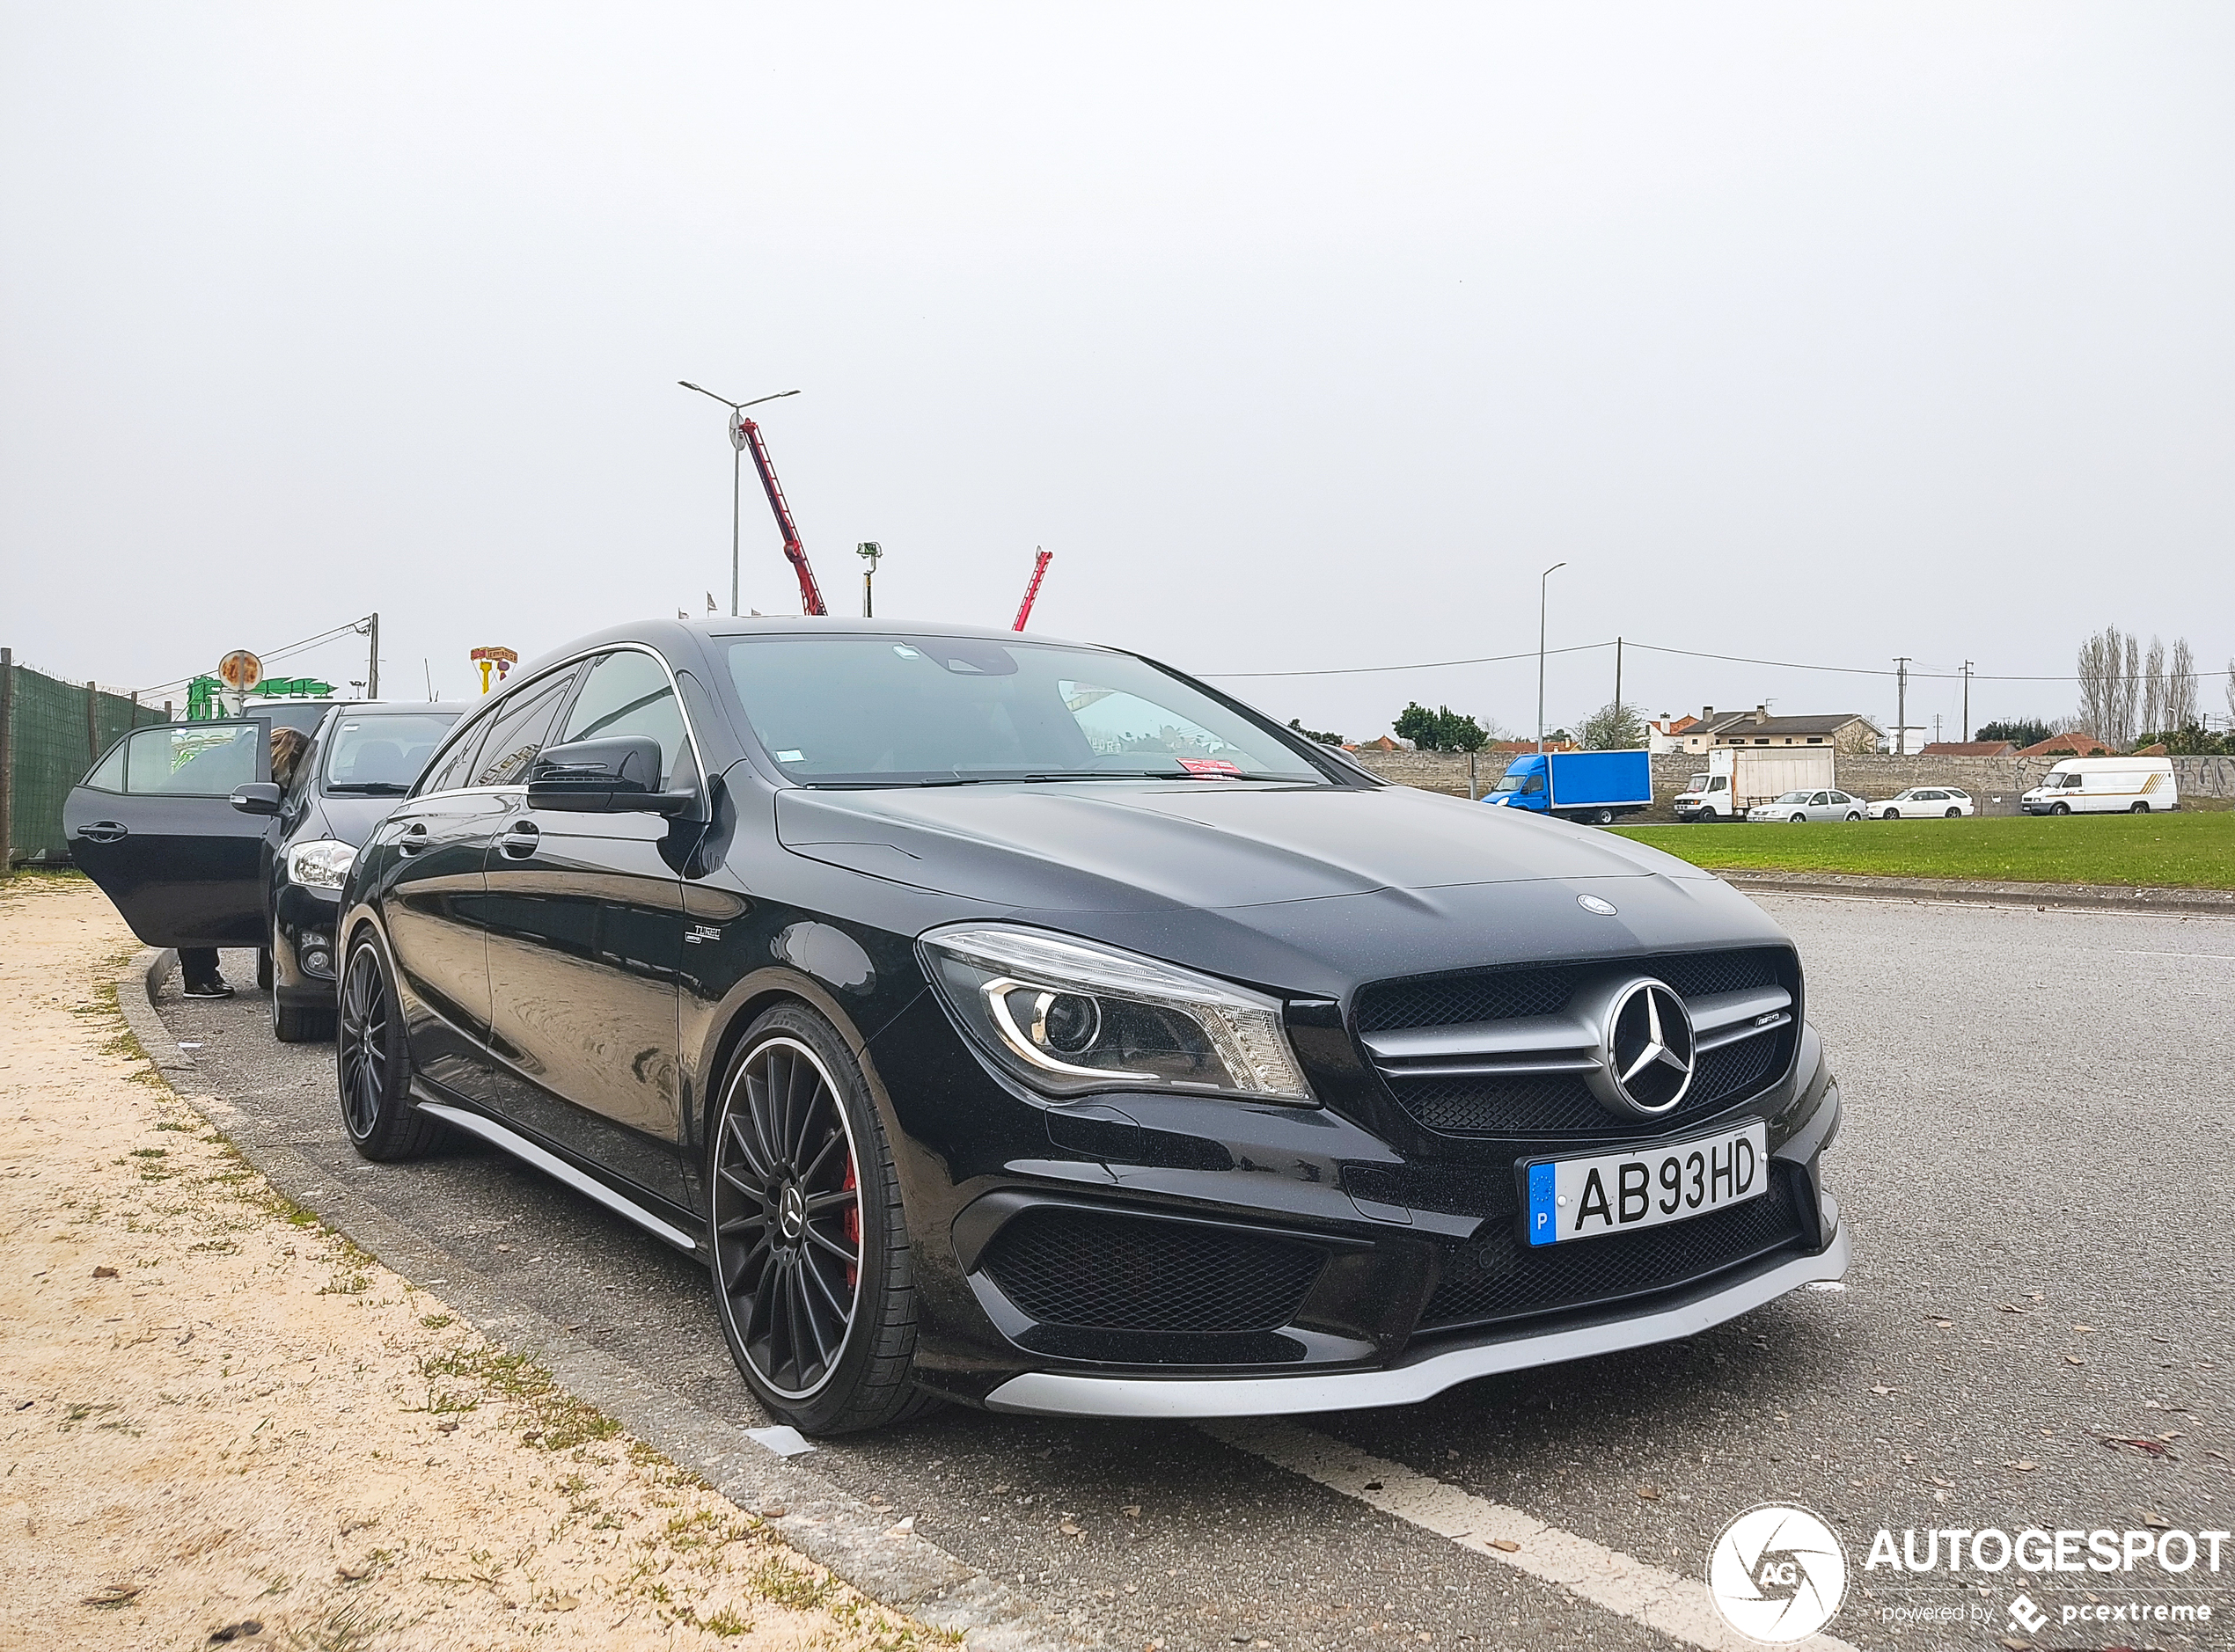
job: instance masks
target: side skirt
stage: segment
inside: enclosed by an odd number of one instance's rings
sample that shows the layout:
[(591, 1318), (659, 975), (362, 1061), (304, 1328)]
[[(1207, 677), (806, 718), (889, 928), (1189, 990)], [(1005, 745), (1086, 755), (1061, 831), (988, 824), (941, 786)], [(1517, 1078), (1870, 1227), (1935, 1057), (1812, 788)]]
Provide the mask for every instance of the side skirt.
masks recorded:
[(621, 1216), (685, 1254), (698, 1256), (700, 1248), (695, 1238), (570, 1163), (504, 1125), (483, 1115), (450, 1104), (417, 1099), (420, 1110), (460, 1130), (477, 1136)]

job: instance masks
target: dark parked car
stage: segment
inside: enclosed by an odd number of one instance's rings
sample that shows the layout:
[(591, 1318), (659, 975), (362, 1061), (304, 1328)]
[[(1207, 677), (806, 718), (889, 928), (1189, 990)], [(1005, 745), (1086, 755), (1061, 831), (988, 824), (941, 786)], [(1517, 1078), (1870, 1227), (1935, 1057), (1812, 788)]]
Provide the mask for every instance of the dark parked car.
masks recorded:
[[(133, 731), (106, 752), (64, 801), (64, 825), (73, 862), (108, 894), (140, 939), (150, 946), (259, 948), (262, 984), (273, 985), (275, 914), (298, 925), (316, 910), (317, 890), (305, 901), (281, 895), (291, 862), (333, 864), (334, 850), (290, 856), (279, 847), (357, 842), (406, 790), (423, 761), (464, 707), (289, 701), (253, 707), (249, 717), (155, 726)], [(385, 754), (333, 733), (338, 724), (372, 713), (417, 718), (401, 732), (409, 749)], [(271, 782), (271, 735), (277, 727), (311, 733), (312, 752), (287, 799)], [(289, 1007), (315, 1005), (294, 953), (292, 933), (281, 936)], [(303, 1030), (301, 1016), (285, 1017), (275, 992), (275, 1020), (283, 1037)], [(328, 924), (341, 886), (338, 877), (324, 895)], [(330, 960), (323, 996), (330, 1006), (334, 989)]]
[(890, 1422), (936, 1395), (1022, 1412), (1176, 1416), (1305, 1411), (1416, 1400), (1467, 1378), (1687, 1335), (1847, 1268), (1848, 1239), (1818, 1169), (1841, 1115), (1791, 942), (1748, 899), (1691, 866), (1608, 834), (1387, 785), (1204, 685), (1132, 654), (1034, 637), (828, 620), (651, 624), (605, 632), (535, 665), (463, 724), (357, 856), (347, 892), (337, 1078), (345, 1123), (367, 1158), (406, 1157), (451, 1127), (498, 1144), (707, 1263), (731, 1352), (759, 1400), (802, 1429), (828, 1433)]
[(338, 706), (318, 725), (307, 756), (289, 786), (253, 782), (236, 788), (230, 800), (232, 809), (275, 826), (263, 839), (263, 900), (267, 914), (273, 1028), (281, 1042), (307, 1042), (333, 1035), (337, 975), (333, 927), (348, 869), (366, 836), (407, 793), (465, 706), (427, 703), (358, 702)]

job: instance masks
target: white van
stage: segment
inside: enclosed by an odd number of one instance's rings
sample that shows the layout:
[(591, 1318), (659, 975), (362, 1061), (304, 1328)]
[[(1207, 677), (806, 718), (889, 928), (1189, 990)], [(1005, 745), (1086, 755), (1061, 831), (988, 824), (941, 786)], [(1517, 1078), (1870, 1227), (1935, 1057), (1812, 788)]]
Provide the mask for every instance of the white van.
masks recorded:
[(2024, 812), (2032, 815), (2062, 815), (2092, 812), (2152, 812), (2176, 809), (2179, 800), (2173, 763), (2166, 757), (2071, 757), (2059, 761), (2037, 787), (2026, 793), (2019, 802)]

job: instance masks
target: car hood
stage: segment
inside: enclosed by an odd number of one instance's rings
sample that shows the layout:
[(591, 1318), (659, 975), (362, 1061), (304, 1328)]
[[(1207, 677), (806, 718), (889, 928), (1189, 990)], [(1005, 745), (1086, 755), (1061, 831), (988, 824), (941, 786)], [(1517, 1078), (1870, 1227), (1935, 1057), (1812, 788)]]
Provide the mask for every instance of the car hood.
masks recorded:
[(314, 837), (339, 841), (361, 848), (378, 824), (404, 800), (395, 795), (368, 796), (348, 793), (327, 793), (319, 796), (303, 826), (287, 834), (291, 841), (308, 841)]
[(1053, 910), (1236, 908), (1401, 889), (1556, 879), (1707, 875), (1684, 863), (1620, 838), (1404, 787), (1352, 789), (1192, 781), (780, 792), (776, 800), (778, 838), (791, 852), (942, 893)]
[[(1522, 811), (1490, 808), (1404, 787), (1352, 790), (1198, 781), (778, 793), (777, 837), (792, 854), (967, 902), (967, 910), (1044, 925), (1281, 990), (1340, 997), (1366, 979), (1510, 961), (1607, 956), (1783, 939), (1758, 908), (1709, 873), (1625, 838)], [(1588, 895), (1613, 913), (1579, 903)]]

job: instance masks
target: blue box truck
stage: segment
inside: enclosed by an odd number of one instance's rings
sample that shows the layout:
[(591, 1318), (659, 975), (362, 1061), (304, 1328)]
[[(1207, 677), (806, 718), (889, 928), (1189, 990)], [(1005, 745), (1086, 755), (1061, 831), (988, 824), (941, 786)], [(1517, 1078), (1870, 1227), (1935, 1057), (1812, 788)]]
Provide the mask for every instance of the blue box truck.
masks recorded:
[(1488, 804), (1549, 814), (1567, 820), (1604, 825), (1651, 806), (1652, 800), (1650, 754), (1645, 749), (1532, 753), (1515, 758), (1504, 776), (1483, 800)]

